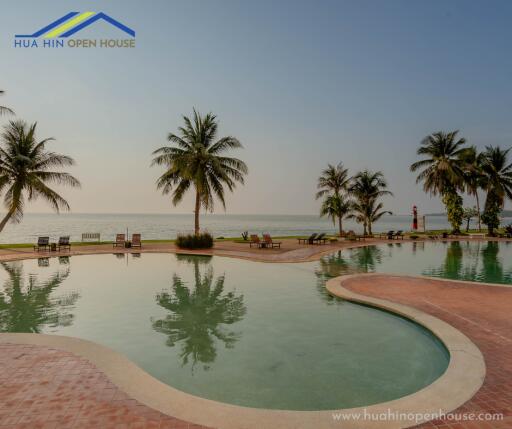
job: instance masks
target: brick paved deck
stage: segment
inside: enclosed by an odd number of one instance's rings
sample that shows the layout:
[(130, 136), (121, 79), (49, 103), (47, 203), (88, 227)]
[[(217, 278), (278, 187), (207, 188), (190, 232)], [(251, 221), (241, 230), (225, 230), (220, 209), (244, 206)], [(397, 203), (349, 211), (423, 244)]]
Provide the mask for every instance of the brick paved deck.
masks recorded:
[(444, 420), (432, 421), (418, 427), (425, 428), (462, 429), (501, 429), (512, 429), (512, 288), (500, 287), (416, 278), (380, 275), (368, 277), (355, 277), (343, 283), (344, 287), (356, 293), (412, 306), (446, 321), (469, 337), (479, 348), (484, 355), (487, 371), (483, 386), (474, 397), (454, 412), (459, 413), (503, 413), (505, 417), (501, 422), (480, 421), (464, 422), (452, 422)]
[(149, 408), (130, 398), (110, 382), (106, 376), (87, 360), (67, 352), (46, 347), (29, 345), (0, 344), (0, 429), (7, 429), (94, 429), (198, 429), (205, 428), (166, 415)]

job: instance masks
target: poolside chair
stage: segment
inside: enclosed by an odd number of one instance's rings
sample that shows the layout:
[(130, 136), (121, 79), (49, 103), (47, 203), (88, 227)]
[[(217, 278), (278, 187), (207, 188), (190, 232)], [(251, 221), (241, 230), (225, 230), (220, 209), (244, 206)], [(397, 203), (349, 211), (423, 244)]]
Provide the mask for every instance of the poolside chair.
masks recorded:
[(382, 238), (386, 238), (393, 234), (394, 232), (393, 230), (389, 230), (391, 231), (383, 232), (379, 233), (378, 237), (382, 239)]
[(69, 252), (71, 247), (70, 240), (70, 236), (62, 236), (60, 237), (56, 247), (56, 250), (59, 251), (62, 249), (67, 249)]
[(253, 244), (255, 244), (257, 248), (264, 247), (264, 243), (262, 243), (259, 237), (255, 234), (251, 234), (251, 240), (249, 243), (249, 247), (252, 247)]
[(142, 247), (141, 240), (141, 234), (132, 234), (132, 238), (131, 245), (132, 248), (135, 247), (141, 248)]
[(34, 251), (45, 250), (50, 250), (49, 236), (43, 236), (42, 237), (38, 237), (38, 241), (36, 245), (32, 246), (34, 247)]
[(396, 240), (401, 239), (403, 240), (404, 239), (404, 235), (402, 230), (399, 230), (394, 234), (393, 238), (398, 239)]
[(125, 247), (125, 234), (116, 234), (116, 238), (114, 244), (113, 242), (113, 247)]
[(313, 240), (313, 244), (325, 244), (327, 241), (326, 237), (325, 239), (326, 233), (321, 233), (314, 239)]
[(281, 246), (281, 242), (274, 242), (269, 234), (263, 234), (263, 238), (265, 246), (265, 247), (270, 248), (280, 248)]
[(300, 245), (302, 243), (307, 244), (312, 244), (314, 239), (316, 238), (317, 234), (318, 233), (313, 233), (307, 238), (299, 238), (298, 241)]
[(364, 236), (357, 235), (353, 230), (349, 230), (345, 238), (348, 240), (353, 241), (358, 241), (365, 240)]

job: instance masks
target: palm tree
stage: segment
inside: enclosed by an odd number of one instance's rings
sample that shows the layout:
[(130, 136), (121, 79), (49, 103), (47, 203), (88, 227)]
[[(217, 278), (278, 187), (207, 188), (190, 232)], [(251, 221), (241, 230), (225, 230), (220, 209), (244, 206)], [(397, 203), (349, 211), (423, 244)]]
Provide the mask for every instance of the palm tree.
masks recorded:
[(479, 196), (478, 192), (482, 184), (483, 175), (481, 163), (482, 163), (482, 154), (479, 154), (475, 146), (472, 146), (462, 153), (460, 157), (463, 163), (463, 167), (464, 181), (466, 185), (467, 192), (475, 197), (478, 222), (478, 230), (481, 231), (481, 216)]
[[(13, 110), (9, 108), (4, 106), (0, 106), (0, 115), (5, 114), (14, 114), (14, 112)], [(5, 92), (6, 91), (0, 90), (0, 95), (3, 95)]]
[(364, 230), (364, 234), (372, 235), (372, 224), (385, 214), (392, 213), (388, 211), (382, 211), (383, 203), (378, 203), (378, 199), (387, 195), (394, 195), (387, 188), (387, 183), (381, 171), (374, 172), (367, 170), (363, 170), (354, 176), (348, 191), (356, 198), (356, 202), (352, 206), (354, 213), (351, 217), (363, 224)]
[(216, 340), (221, 341), (228, 348), (232, 348), (239, 339), (239, 334), (233, 331), (227, 331), (224, 327), (242, 320), (246, 312), (243, 295), (238, 295), (233, 292), (223, 293), (225, 277), (221, 276), (214, 280), (213, 271), (210, 266), (204, 275), (200, 273), (199, 265), (208, 261), (196, 258), (190, 261), (194, 264), (195, 282), (195, 288), (189, 288), (175, 273), (171, 291), (163, 291), (156, 296), (157, 304), (171, 312), (163, 319), (153, 321), (153, 329), (157, 332), (167, 335), (167, 346), (172, 347), (181, 342), (181, 353), (182, 365), (187, 365), (192, 359), (192, 371), (198, 362), (204, 364), (205, 371), (209, 368), (209, 364), (213, 363), (217, 355), (216, 348)]
[(427, 158), (416, 162), (411, 165), (410, 170), (414, 172), (418, 170), (422, 169), (416, 180), (416, 183), (424, 182), (424, 191), (434, 195), (440, 194), (446, 207), (448, 218), (453, 227), (454, 232), (459, 232), (462, 221), (462, 198), (458, 195), (457, 191), (463, 191), (465, 186), (464, 179), (464, 163), (462, 159), (467, 150), (464, 146), (467, 141), (463, 138), (457, 139), (458, 130), (450, 132), (436, 132), (426, 137), (422, 140), (420, 148), (416, 151), (418, 155), (426, 156)]
[(176, 145), (162, 147), (153, 152), (154, 158), (151, 165), (162, 165), (166, 167), (165, 173), (161, 175), (157, 181), (157, 188), (162, 190), (164, 195), (172, 192), (172, 204), (177, 206), (191, 186), (195, 189), (195, 234), (199, 234), (199, 216), (201, 207), (207, 210), (213, 211), (215, 196), (219, 199), (225, 209), (224, 185), (232, 192), (237, 182), (244, 184), (244, 176), (248, 171), (246, 164), (239, 159), (223, 156), (227, 150), (242, 148), (241, 144), (236, 138), (229, 136), (216, 140), (218, 124), (216, 116), (210, 113), (203, 117), (194, 109), (193, 119), (183, 116), (185, 126), (178, 128), (180, 136), (169, 132), (168, 140)]
[(337, 220), (338, 220), (339, 234), (341, 237), (343, 234), (343, 219), (347, 217), (350, 213), (352, 208), (352, 201), (346, 199), (341, 195), (328, 195), (322, 204), (320, 212), (320, 216), (327, 216), (331, 218), (335, 226)]
[(49, 138), (40, 141), (36, 140), (36, 123), (29, 126), (23, 121), (18, 120), (9, 122), (4, 128), (0, 144), (0, 192), (5, 189), (4, 202), (7, 213), (0, 223), (0, 233), (10, 219), (14, 223), (20, 222), (23, 216), (25, 193), (29, 202), (39, 197), (45, 199), (57, 213), (62, 209), (69, 210), (69, 205), (65, 199), (47, 185), (51, 184), (66, 185), (73, 187), (79, 187), (80, 183), (77, 179), (68, 173), (53, 170), (52, 168), (74, 165), (74, 161), (71, 157), (46, 150), (46, 144), (55, 139)]
[(392, 211), (382, 210), (383, 206), (382, 202), (377, 203), (377, 200), (372, 198), (365, 203), (363, 203), (360, 201), (354, 203), (352, 207), (353, 212), (350, 216), (350, 218), (355, 219), (359, 223), (363, 224), (364, 231), (364, 235), (372, 235), (372, 224), (378, 221), (383, 215), (387, 214), (392, 215)]
[(499, 215), (504, 206), (505, 198), (512, 199), (512, 163), (508, 163), (508, 154), (511, 149), (503, 150), (499, 147), (486, 146), (486, 150), (482, 154), (482, 160), (481, 162), (483, 174), (483, 180), (482, 178), (483, 187), (487, 193), (485, 204), (484, 213), (482, 219), (488, 228), (489, 235), (494, 235), (494, 229), (499, 227)]
[(322, 175), (318, 178), (317, 187), (319, 190), (316, 195), (316, 200), (329, 194), (340, 195), (343, 191), (347, 190), (350, 180), (348, 176), (348, 169), (344, 169), (342, 161), (335, 166), (329, 163), (327, 168), (322, 171)]
[(327, 215), (332, 218), (334, 223), (336, 217), (338, 220), (340, 237), (343, 233), (342, 226), (343, 217), (347, 215), (350, 210), (349, 203), (343, 200), (343, 193), (347, 191), (350, 180), (348, 173), (348, 169), (344, 168), (343, 163), (341, 162), (336, 165), (328, 164), (327, 168), (323, 170), (321, 175), (318, 179), (317, 186), (318, 191), (316, 194), (316, 199), (326, 197), (322, 205), (320, 212), (321, 216)]

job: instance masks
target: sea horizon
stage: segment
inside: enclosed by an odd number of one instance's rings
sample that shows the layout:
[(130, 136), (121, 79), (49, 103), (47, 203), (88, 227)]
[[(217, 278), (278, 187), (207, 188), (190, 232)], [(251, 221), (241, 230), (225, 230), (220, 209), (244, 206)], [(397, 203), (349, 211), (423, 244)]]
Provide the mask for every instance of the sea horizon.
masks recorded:
[[(82, 233), (100, 233), (101, 241), (112, 241), (117, 233), (141, 233), (143, 240), (163, 240), (176, 238), (177, 234), (193, 232), (193, 213), (155, 213), (151, 214), (137, 213), (63, 213), (58, 215), (54, 213), (26, 213), (21, 223), (17, 224), (8, 223), (0, 235), (0, 244), (31, 243), (36, 241), (38, 236), (50, 236), (51, 240), (56, 240), (60, 236), (70, 235), (72, 241), (81, 241)], [(224, 237), (240, 237), (244, 231), (257, 234), (268, 233), (274, 236), (287, 236), (308, 235), (314, 232), (323, 232), (334, 235), (338, 233), (337, 226), (329, 220), (318, 215), (248, 214), (209, 213), (201, 215), (201, 229), (210, 232), (215, 238)], [(410, 231), (412, 227), (412, 215), (385, 215), (373, 225), (373, 232), (377, 233), (390, 230)], [(450, 228), (446, 216), (426, 215), (426, 230)], [(362, 225), (352, 220), (345, 220), (343, 224), (344, 230), (352, 230), (358, 233), (362, 233)], [(503, 218), (503, 224), (511, 223), (512, 218)], [(475, 227), (475, 221), (471, 221), (471, 228)]]

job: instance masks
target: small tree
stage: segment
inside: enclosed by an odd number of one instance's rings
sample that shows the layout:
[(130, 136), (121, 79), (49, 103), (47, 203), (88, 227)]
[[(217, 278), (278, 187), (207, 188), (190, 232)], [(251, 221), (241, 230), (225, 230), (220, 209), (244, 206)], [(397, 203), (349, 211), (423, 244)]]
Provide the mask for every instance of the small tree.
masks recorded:
[(478, 216), (479, 212), (476, 207), (465, 207), (463, 211), (463, 218), (466, 222), (466, 232), (470, 231), (469, 230), (470, 224), (471, 219)]

